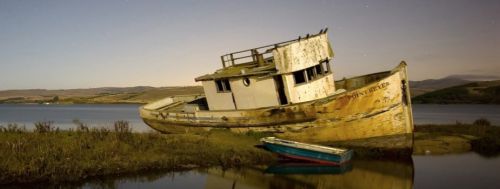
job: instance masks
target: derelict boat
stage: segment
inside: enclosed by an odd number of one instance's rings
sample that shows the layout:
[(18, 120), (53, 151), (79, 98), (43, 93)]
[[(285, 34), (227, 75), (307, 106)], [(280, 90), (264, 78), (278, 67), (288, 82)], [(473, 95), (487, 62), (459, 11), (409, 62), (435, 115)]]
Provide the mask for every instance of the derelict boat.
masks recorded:
[(313, 143), (332, 142), (343, 146), (392, 149), (399, 150), (404, 149), (411, 153), (413, 142), (413, 122), (407, 74), (407, 66), (404, 61), (392, 70), (334, 81), (334, 73), (331, 64), (334, 55), (325, 29), (314, 35), (303, 36), (293, 40), (231, 53), (221, 56), (222, 68), (212, 73), (195, 78), (203, 85), (204, 94), (167, 97), (140, 107), (140, 115), (146, 124), (158, 131), (165, 133), (178, 133), (207, 131), (213, 128), (225, 128), (238, 132), (254, 131), (275, 132), (281, 138)]

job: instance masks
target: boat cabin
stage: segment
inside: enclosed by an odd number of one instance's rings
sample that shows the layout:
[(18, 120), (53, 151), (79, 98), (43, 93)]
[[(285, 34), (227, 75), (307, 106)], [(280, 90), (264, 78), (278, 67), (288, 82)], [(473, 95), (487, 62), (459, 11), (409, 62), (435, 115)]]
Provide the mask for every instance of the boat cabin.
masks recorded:
[(334, 55), (325, 29), (314, 35), (303, 36), (293, 40), (227, 54), (221, 56), (222, 68), (211, 74), (204, 75), (196, 78), (195, 81), (200, 81), (203, 86), (208, 110), (235, 110), (250, 109), (291, 104), (314, 100), (326, 97), (334, 94), (335, 90), (333, 74), (330, 63)]

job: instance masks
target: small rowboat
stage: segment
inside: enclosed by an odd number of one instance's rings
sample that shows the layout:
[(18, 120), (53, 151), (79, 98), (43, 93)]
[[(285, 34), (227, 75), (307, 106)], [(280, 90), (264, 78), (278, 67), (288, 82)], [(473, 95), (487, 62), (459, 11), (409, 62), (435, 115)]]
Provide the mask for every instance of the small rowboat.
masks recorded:
[(348, 149), (336, 148), (325, 146), (310, 144), (280, 139), (273, 137), (266, 137), (260, 139), (266, 149), (272, 152), (276, 153), (280, 155), (288, 158), (309, 161), (323, 164), (334, 165), (339, 165), (344, 163), (350, 160), (354, 151)]

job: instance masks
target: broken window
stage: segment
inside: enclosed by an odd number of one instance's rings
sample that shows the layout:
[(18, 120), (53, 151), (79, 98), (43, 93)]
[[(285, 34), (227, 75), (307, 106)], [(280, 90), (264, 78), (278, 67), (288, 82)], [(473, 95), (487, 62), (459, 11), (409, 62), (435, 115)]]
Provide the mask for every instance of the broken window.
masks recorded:
[(322, 66), (323, 65), (319, 64), (315, 66), (316, 71), (317, 75), (323, 75)]
[(217, 91), (218, 92), (229, 92), (231, 91), (231, 87), (228, 79), (222, 79), (218, 80), (215, 80)]
[(308, 80), (310, 81), (316, 78), (316, 76), (314, 72), (314, 67), (311, 67), (306, 69)]
[(331, 72), (328, 60), (323, 60), (325, 61), (322, 61), (318, 64), (314, 66), (301, 70), (293, 72), (293, 75), (295, 80), (295, 84), (299, 84), (308, 82), (325, 76), (326, 74)]
[(225, 91), (231, 91), (231, 87), (228, 79), (224, 79), (223, 81), (222, 79), (225, 89)]
[(295, 80), (295, 84), (299, 84), (304, 83), (306, 82), (305, 77), (304, 70), (301, 70), (293, 72), (294, 80)]
[(325, 74), (330, 72), (330, 68), (329, 63), (328, 61), (325, 61), (321, 62), (322, 67)]
[(216, 85), (217, 89), (217, 91), (223, 91), (224, 89), (222, 82), (222, 80), (215, 80)]

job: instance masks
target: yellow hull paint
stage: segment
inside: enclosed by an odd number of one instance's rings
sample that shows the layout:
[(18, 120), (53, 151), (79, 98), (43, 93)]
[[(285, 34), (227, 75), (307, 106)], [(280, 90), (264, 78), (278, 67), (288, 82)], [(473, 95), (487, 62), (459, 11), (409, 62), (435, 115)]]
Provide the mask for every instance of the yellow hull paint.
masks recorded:
[(179, 111), (173, 111), (169, 108), (153, 110), (145, 109), (143, 105), (140, 109), (140, 114), (144, 121), (154, 129), (164, 133), (195, 132), (201, 132), (216, 128), (226, 128), (236, 132), (254, 131), (271, 132), (277, 132), (279, 137), (306, 142), (329, 143), (341, 143), (354, 146), (399, 149), (411, 149), (413, 142), (413, 121), (409, 89), (406, 68), (406, 63), (402, 62), (399, 66), (390, 71), (341, 80), (336, 82), (336, 89), (346, 88), (345, 92), (317, 100), (280, 106), (254, 109), (218, 111), (198, 111), (191, 113)]

